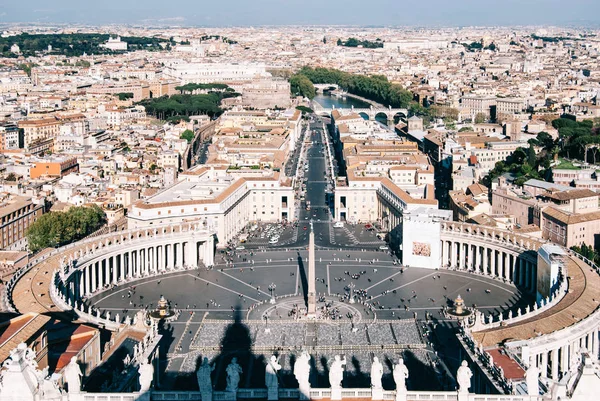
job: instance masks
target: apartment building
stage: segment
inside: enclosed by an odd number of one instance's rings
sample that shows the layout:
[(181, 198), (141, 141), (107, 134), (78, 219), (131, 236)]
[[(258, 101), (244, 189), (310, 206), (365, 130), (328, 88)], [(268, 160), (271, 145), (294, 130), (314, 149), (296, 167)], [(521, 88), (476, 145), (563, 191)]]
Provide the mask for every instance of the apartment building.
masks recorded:
[(480, 96), (468, 95), (461, 98), (461, 106), (467, 113), (474, 117), (478, 114), (484, 114), (488, 119), (491, 115), (491, 107), (497, 105), (497, 98), (494, 96)]
[(488, 188), (478, 183), (476, 183), (467, 187), (466, 191), (449, 191), (450, 203), (450, 208), (453, 213), (453, 219), (456, 221), (466, 222), (478, 215), (483, 214), (490, 214), (491, 210), (491, 206), (488, 199)]
[(33, 162), (30, 171), (30, 179), (36, 179), (42, 177), (63, 177), (72, 172), (79, 172), (79, 164), (76, 157), (52, 157), (49, 158)]
[(87, 132), (88, 126), (85, 115), (81, 114), (61, 115), (57, 114), (50, 117), (20, 121), (18, 123), (18, 127), (23, 130), (23, 147), (30, 152), (35, 153), (34, 151), (39, 144), (48, 141), (52, 141), (59, 136), (63, 125), (68, 125), (73, 132), (79, 134), (83, 134)]
[(22, 147), (22, 143), (23, 141), (21, 136), (17, 125), (13, 123), (0, 123), (0, 152), (7, 150), (16, 150)]
[(43, 203), (34, 203), (33, 198), (18, 195), (6, 194), (0, 197), (0, 248), (5, 249), (21, 249), (25, 247), (27, 243), (25, 236), (27, 230), (32, 223), (44, 213), (44, 207)]

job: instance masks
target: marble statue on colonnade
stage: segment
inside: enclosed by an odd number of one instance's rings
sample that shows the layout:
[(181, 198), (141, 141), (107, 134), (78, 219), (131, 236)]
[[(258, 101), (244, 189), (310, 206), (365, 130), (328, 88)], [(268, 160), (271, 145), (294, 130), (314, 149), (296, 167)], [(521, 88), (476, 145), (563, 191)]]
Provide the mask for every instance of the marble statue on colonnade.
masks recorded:
[(203, 401), (212, 401), (212, 394), (213, 390), (212, 385), (211, 374), (215, 369), (214, 365), (211, 366), (207, 357), (204, 357), (203, 361), (199, 369), (196, 374), (197, 378), (197, 381), (202, 398)]
[(295, 363), (293, 372), (295, 377), (298, 382), (299, 386), (299, 398), (301, 401), (310, 399), (310, 392), (311, 386), (309, 381), (310, 371), (310, 356), (305, 349), (298, 358)]
[(237, 393), (238, 388), (241, 374), (243, 372), (241, 366), (237, 362), (237, 358), (233, 357), (230, 364), (226, 367), (227, 377), (227, 382), (226, 391), (228, 392)]
[(407, 390), (406, 385), (406, 381), (409, 376), (408, 369), (404, 363), (403, 358), (399, 358), (397, 364), (393, 368), (393, 376), (396, 386), (396, 401), (402, 401), (406, 400), (406, 396)]
[(77, 357), (73, 356), (69, 364), (65, 368), (64, 373), (64, 379), (68, 386), (68, 390), (69, 394), (78, 394), (81, 390), (81, 377), (83, 376), (79, 366), (77, 362)]
[(269, 401), (278, 399), (278, 379), (277, 372), (283, 367), (278, 362), (278, 356), (272, 355), (266, 365), (265, 370), (265, 384), (268, 390), (268, 399)]
[(344, 370), (343, 366), (346, 365), (346, 359), (341, 359), (340, 355), (335, 355), (329, 371), (329, 378), (331, 389), (331, 400), (341, 400), (342, 396), (341, 392), (342, 386), (343, 374)]
[(383, 389), (382, 384), (383, 366), (376, 355), (372, 362), (370, 374), (371, 378), (371, 400), (383, 400)]
[(341, 359), (340, 355), (335, 355), (329, 371), (329, 377), (330, 385), (332, 389), (337, 389), (341, 388), (342, 384), (341, 383), (343, 379), (343, 373), (344, 369), (343, 366), (346, 365), (346, 359)]
[(154, 368), (152, 364), (145, 361), (139, 366), (139, 378), (140, 392), (145, 392), (149, 390), (151, 386), (153, 380), (154, 372)]
[(373, 389), (381, 389), (382, 387), (383, 366), (379, 360), (378, 357), (373, 357), (373, 359), (371, 369), (371, 385)]
[(457, 380), (459, 387), (458, 392), (464, 394), (468, 393), (471, 386), (471, 379), (473, 375), (472, 371), (468, 366), (468, 362), (465, 360), (463, 360), (460, 367), (458, 368), (456, 378), (457, 376)]

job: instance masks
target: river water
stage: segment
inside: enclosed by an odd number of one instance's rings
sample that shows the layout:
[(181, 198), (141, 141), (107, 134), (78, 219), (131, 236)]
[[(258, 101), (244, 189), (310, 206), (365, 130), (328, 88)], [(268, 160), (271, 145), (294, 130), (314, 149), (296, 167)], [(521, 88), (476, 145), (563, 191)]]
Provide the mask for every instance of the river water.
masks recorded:
[[(313, 99), (314, 102), (316, 102), (325, 108), (331, 108), (335, 105), (335, 108), (350, 108), (353, 106), (356, 108), (369, 108), (370, 104), (361, 100), (353, 98), (348, 96), (344, 98), (331, 95), (328, 92), (323, 94), (317, 94)], [(375, 119), (385, 125), (387, 124), (387, 119), (381, 115)], [(368, 119), (367, 117), (363, 116), (363, 118)]]

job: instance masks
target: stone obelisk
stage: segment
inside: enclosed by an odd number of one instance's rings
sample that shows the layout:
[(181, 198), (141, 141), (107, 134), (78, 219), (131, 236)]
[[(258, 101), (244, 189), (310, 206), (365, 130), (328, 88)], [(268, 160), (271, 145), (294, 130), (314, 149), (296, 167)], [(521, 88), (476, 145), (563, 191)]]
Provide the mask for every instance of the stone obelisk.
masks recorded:
[(307, 306), (307, 318), (316, 318), (316, 295), (315, 284), (316, 280), (315, 273), (315, 239), (312, 220), (310, 223), (309, 245), (308, 268), (308, 283)]

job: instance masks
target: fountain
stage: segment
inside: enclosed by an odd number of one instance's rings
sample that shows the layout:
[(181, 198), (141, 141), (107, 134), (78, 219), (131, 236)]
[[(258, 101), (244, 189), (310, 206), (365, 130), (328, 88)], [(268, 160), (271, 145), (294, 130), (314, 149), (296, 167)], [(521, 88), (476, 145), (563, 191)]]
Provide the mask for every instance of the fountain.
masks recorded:
[(160, 320), (164, 319), (168, 321), (175, 317), (176, 317), (176, 311), (169, 306), (169, 302), (165, 299), (163, 295), (161, 295), (157, 305), (156, 309), (148, 313), (151, 318), (155, 320)]
[(465, 307), (465, 303), (460, 294), (453, 300), (453, 307), (446, 311), (448, 316), (452, 318), (463, 319), (472, 315), (473, 314), (473, 310)]

